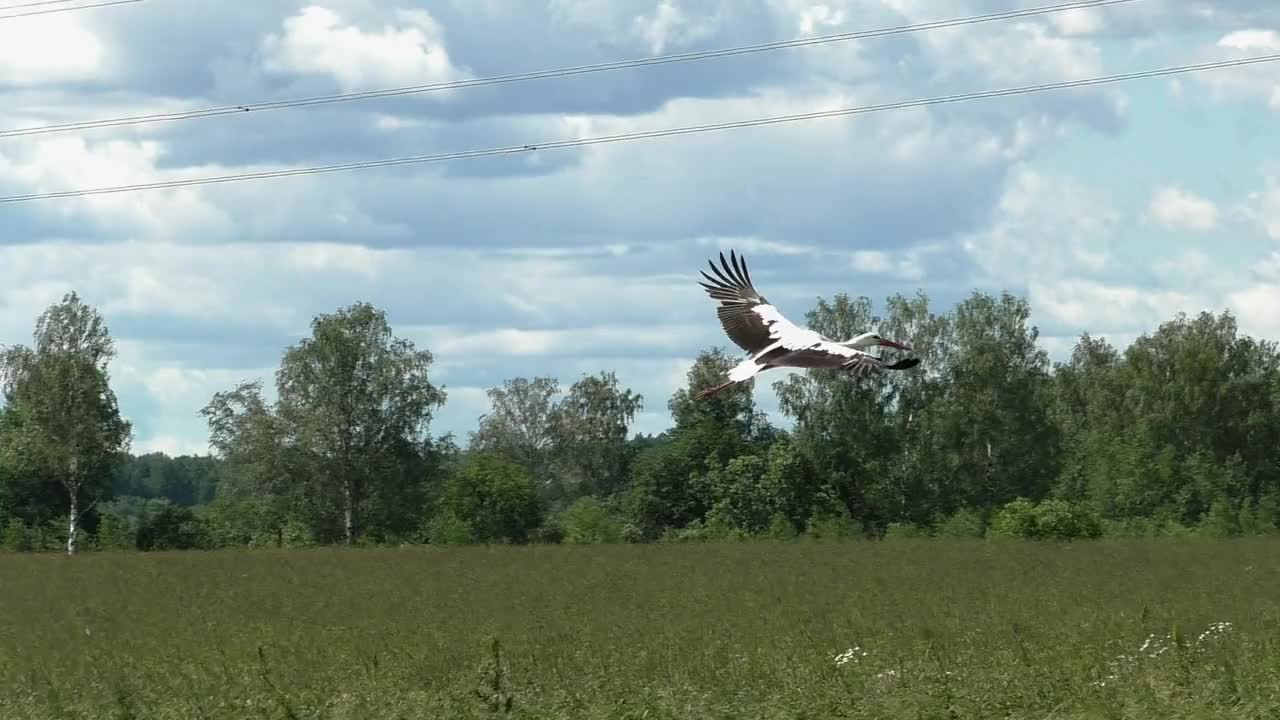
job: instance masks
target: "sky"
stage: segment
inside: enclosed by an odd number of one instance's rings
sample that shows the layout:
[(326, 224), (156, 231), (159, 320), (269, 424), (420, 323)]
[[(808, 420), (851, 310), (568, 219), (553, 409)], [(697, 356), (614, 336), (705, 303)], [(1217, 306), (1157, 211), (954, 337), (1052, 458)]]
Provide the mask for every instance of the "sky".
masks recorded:
[[(1026, 296), (1046, 351), (1063, 360), (1082, 331), (1123, 346), (1181, 312), (1230, 310), (1249, 335), (1280, 340), (1280, 132), (1280, 62), (1074, 89), (683, 136), (443, 162), (145, 191), (0, 203), (0, 344), (30, 343), (37, 315), (72, 289), (104, 315), (119, 352), (109, 369), (122, 412), (134, 424), (133, 452), (206, 453), (208, 432), (198, 412), (217, 391), (257, 378), (269, 388), (284, 349), (308, 334), (311, 318), (365, 300), (386, 311), (395, 334), (433, 352), (432, 377), (449, 395), (430, 427), (464, 441), (488, 406), (485, 390), (513, 377), (555, 376), (563, 385), (607, 369), (646, 399), (632, 430), (657, 433), (671, 424), (665, 403), (700, 350), (727, 343), (696, 274), (722, 248), (745, 253), (757, 288), (797, 323), (820, 297), (866, 295), (881, 309), (886, 296), (922, 290), (943, 310), (975, 289)], [(4, 130), (453, 81), (928, 22), (1050, 4), (1055, 0), (270, 0), (252, 3), (158, 0), (5, 19), (14, 0), (0, 0), (0, 197), (541, 143), (952, 95), (1280, 52), (1280, 4), (1264, 0), (1137, 0), (1112, 6), (699, 61), (218, 117), (17, 135)], [(770, 381), (756, 382), (758, 402), (782, 425)]]

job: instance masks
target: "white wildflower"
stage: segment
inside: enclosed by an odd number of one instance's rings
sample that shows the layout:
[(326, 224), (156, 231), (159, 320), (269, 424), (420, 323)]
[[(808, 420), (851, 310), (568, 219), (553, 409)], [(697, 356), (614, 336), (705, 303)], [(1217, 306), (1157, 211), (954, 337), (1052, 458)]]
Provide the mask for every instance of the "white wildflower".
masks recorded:
[[(1100, 687), (1105, 687), (1110, 683), (1118, 680), (1120, 675), (1125, 668), (1144, 658), (1158, 658), (1174, 647), (1173, 637), (1168, 634), (1160, 636), (1150, 633), (1134, 655), (1121, 654), (1108, 664), (1108, 673), (1103, 679), (1095, 681), (1091, 684)], [(1233, 627), (1230, 622), (1214, 622), (1198, 635), (1194, 643), (1195, 652), (1204, 652), (1204, 645), (1207, 641), (1215, 639), (1231, 631)]]
[(1170, 644), (1172, 640), (1171, 636), (1167, 635), (1160, 637), (1150, 634), (1139, 649), (1137, 653), (1146, 655), (1149, 657), (1155, 658), (1167, 651), (1171, 646)]
[(859, 658), (865, 657), (869, 654), (859, 646), (854, 646), (835, 656), (835, 665), (842, 666), (850, 662), (858, 662)]
[(1202, 632), (1197, 638), (1197, 643), (1202, 643), (1207, 640), (1213, 639), (1220, 635), (1224, 635), (1232, 630), (1232, 623), (1223, 621), (1210, 624), (1207, 629)]

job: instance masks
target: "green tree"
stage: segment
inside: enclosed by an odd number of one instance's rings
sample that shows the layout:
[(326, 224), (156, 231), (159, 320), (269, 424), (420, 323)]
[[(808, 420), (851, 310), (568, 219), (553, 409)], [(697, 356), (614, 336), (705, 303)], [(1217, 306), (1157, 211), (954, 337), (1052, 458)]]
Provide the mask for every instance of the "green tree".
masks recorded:
[(825, 491), (814, 480), (812, 471), (791, 440), (782, 439), (773, 443), (763, 455), (741, 455), (730, 460), (725, 466), (712, 469), (701, 483), (707, 488), (712, 506), (710, 513), (727, 525), (748, 535), (763, 535), (778, 516), (784, 518), (792, 528), (804, 528), (815, 505), (820, 505), (818, 495)]
[(441, 535), (448, 536), (452, 542), (460, 542), (462, 536), (477, 542), (503, 542), (522, 543), (528, 540), (530, 533), (541, 522), (541, 506), (533, 482), (524, 468), (499, 453), (481, 452), (471, 454), (461, 469), (447, 481), (434, 526)]
[(470, 446), (478, 452), (500, 453), (522, 466), (535, 483), (542, 487), (551, 485), (553, 479), (548, 472), (556, 442), (557, 409), (555, 400), (560, 391), (558, 380), (550, 377), (525, 378), (520, 377), (504, 381), (502, 387), (490, 388), (487, 393), (492, 409), (480, 417), (478, 429), (472, 434)]
[(596, 376), (584, 376), (573, 384), (555, 409), (558, 465), (576, 481), (575, 485), (588, 493), (604, 496), (612, 493), (622, 487), (627, 456), (627, 431), (635, 416), (643, 407), (643, 397), (629, 389), (621, 387), (614, 372), (603, 372)]
[[(795, 434), (798, 444), (827, 482), (842, 506), (841, 514), (848, 515), (868, 527), (886, 523), (894, 512), (887, 504), (883, 478), (875, 471), (883, 459), (899, 455), (898, 436), (890, 430), (889, 418), (896, 391), (883, 374), (864, 377), (826, 370), (806, 370), (774, 384), (782, 411), (795, 420)], [(830, 301), (819, 299), (815, 308), (805, 315), (807, 327), (829, 337), (850, 337), (876, 328), (881, 320), (872, 313), (871, 301), (864, 297), (853, 299), (841, 293)]]
[(0, 518), (9, 517), (21, 520), (23, 527), (43, 525), (51, 516), (60, 515), (66, 497), (60, 483), (49, 474), (50, 470), (38, 462), (38, 438), (31, 414), (25, 406), (9, 404), (0, 408)]
[(277, 373), (278, 415), (286, 431), (286, 442), (301, 450), (316, 501), (332, 503), (341, 516), (341, 535), (347, 544), (354, 543), (361, 531), (359, 513), (370, 498), (394, 503), (415, 479), (389, 470), (421, 445), (434, 411), (446, 401), (445, 391), (431, 383), (427, 374), (433, 359), (429, 351), (416, 349), (411, 341), (394, 338), (383, 312), (366, 303), (356, 303), (335, 313), (318, 315), (312, 322), (312, 336), (287, 349)]
[(952, 481), (942, 489), (942, 507), (949, 511), (967, 506), (989, 511), (1020, 496), (1038, 500), (1048, 495), (1060, 468), (1060, 435), (1049, 411), (1051, 392), (1048, 355), (1037, 345), (1038, 329), (1029, 325), (1030, 307), (1025, 301), (1005, 292), (997, 297), (975, 292), (954, 308), (953, 343), (946, 368), (945, 391), (930, 407), (928, 438), (936, 444), (932, 457), (938, 472)]
[(954, 317), (934, 312), (926, 294), (918, 292), (913, 296), (895, 295), (887, 298), (885, 316), (878, 326), (882, 335), (904, 341), (923, 362), (913, 371), (891, 373), (884, 376), (886, 411), (885, 419), (889, 426), (892, 451), (872, 459), (869, 468), (875, 479), (873, 501), (885, 516), (898, 522), (923, 527), (940, 517), (950, 516), (958, 510), (953, 477), (942, 471), (944, 444), (940, 424), (933, 418), (932, 409), (943, 402), (946, 396), (954, 346)]
[[(1110, 481), (1114, 475), (1111, 471), (1119, 467), (1116, 442), (1133, 428), (1121, 404), (1113, 400), (1126, 392), (1121, 355), (1108, 343), (1085, 332), (1076, 344), (1068, 362), (1058, 364), (1055, 369), (1051, 415), (1061, 434), (1063, 445), (1062, 465), (1054, 495), (1076, 501), (1108, 494), (1097, 492), (1096, 483)], [(1102, 511), (1103, 505), (1095, 501), (1095, 506)]]
[(1084, 334), (1076, 346), (1071, 361), (1056, 368), (1053, 413), (1064, 440), (1064, 465), (1055, 495), (1072, 499), (1085, 499), (1109, 519), (1164, 517), (1192, 526), (1220, 499), (1222, 508), (1241, 507), (1275, 490), (1280, 468), (1280, 405), (1274, 392), (1279, 362), (1275, 345), (1239, 335), (1234, 319), (1227, 312), (1217, 316), (1205, 312), (1192, 319), (1183, 314), (1138, 338), (1121, 354), (1102, 341)]
[(189, 508), (176, 505), (166, 500), (154, 499), (148, 501), (135, 534), (137, 549), (145, 551), (194, 549), (205, 545), (205, 533), (198, 516)]
[(119, 468), (113, 479), (113, 494), (117, 496), (124, 495), (134, 495), (146, 498), (162, 498), (181, 506), (190, 506), (210, 502), (216, 494), (220, 461), (216, 458), (208, 456), (191, 456), (187, 455), (171, 457), (161, 452), (153, 452), (138, 456), (129, 456)]
[(211, 449), (222, 464), (223, 479), (218, 485), (215, 499), (205, 511), (210, 514), (210, 534), (219, 545), (260, 544), (269, 538), (282, 545), (284, 524), (291, 518), (302, 518), (308, 486), (306, 480), (292, 481), (301, 475), (300, 450), (287, 444), (287, 428), (263, 397), (261, 381), (242, 382), (230, 390), (218, 392), (200, 412), (209, 426)]
[(635, 538), (656, 541), (666, 530), (681, 528), (695, 521), (701, 522), (711, 508), (712, 498), (706, 480), (708, 473), (723, 466), (739, 455), (751, 454), (753, 448), (763, 447), (772, 436), (764, 416), (756, 407), (749, 383), (738, 384), (704, 401), (696, 397), (701, 390), (717, 383), (735, 362), (719, 348), (701, 352), (687, 373), (688, 386), (675, 391), (668, 403), (675, 425), (662, 441), (639, 453), (631, 467), (631, 482), (624, 501), (625, 513)]
[(0, 355), (0, 371), (6, 404), (20, 406), (29, 421), (20, 436), (8, 438), (40, 477), (50, 478), (61, 487), (67, 510), (67, 554), (76, 553), (82, 516), (110, 493), (111, 471), (127, 451), (132, 432), (130, 423), (122, 418), (109, 381), (108, 365), (115, 354), (114, 345), (101, 315), (72, 292), (39, 316), (33, 336), (33, 347), (12, 347)]
[(595, 497), (585, 496), (578, 499), (561, 514), (560, 523), (564, 531), (564, 541), (568, 543), (616, 543), (622, 539), (622, 524), (613, 514), (608, 506)]

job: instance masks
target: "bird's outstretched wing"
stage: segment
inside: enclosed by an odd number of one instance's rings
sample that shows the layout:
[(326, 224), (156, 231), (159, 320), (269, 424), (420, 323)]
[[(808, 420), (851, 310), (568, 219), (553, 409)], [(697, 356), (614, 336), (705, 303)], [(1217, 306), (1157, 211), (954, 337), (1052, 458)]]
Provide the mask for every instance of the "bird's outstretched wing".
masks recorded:
[(748, 352), (758, 352), (774, 342), (771, 332), (772, 319), (782, 317), (752, 285), (744, 258), (739, 258), (732, 249), (728, 262), (721, 251), (720, 262), (723, 272), (711, 260), (707, 261), (716, 277), (712, 277), (704, 271), (699, 272), (710, 283), (698, 281), (711, 297), (720, 303), (716, 313), (727, 336), (738, 346)]
[(887, 363), (881, 358), (859, 351), (854, 352), (858, 352), (858, 356), (852, 358), (840, 368), (860, 377), (864, 377), (885, 371), (904, 370), (917, 366), (920, 362), (920, 358), (907, 358), (891, 363)]
[(857, 376), (862, 377), (888, 370), (905, 370), (914, 367), (920, 363), (919, 358), (907, 358), (890, 363), (869, 353), (831, 342), (823, 342), (813, 346), (790, 352), (776, 360), (781, 365), (802, 368), (824, 368), (845, 371)]

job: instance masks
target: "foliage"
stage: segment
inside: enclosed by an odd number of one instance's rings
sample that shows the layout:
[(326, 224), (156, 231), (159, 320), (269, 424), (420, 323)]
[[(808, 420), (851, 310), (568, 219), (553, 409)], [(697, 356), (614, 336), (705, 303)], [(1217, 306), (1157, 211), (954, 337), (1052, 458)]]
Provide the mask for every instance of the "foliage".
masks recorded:
[(175, 505), (167, 501), (152, 500), (141, 518), (136, 531), (136, 544), (138, 549), (143, 551), (160, 550), (183, 550), (199, 548), (204, 544), (203, 530), (196, 515), (188, 508)]
[(470, 445), (477, 453), (501, 453), (522, 466), (533, 481), (542, 485), (548, 481), (547, 468), (556, 439), (555, 432), (557, 409), (553, 398), (560, 392), (557, 379), (544, 377), (531, 379), (517, 378), (505, 381), (501, 388), (491, 388), (486, 392), (493, 409), (480, 417), (478, 429), (473, 433)]
[(18, 346), (0, 352), (0, 380), (6, 405), (18, 415), (6, 421), (1, 444), (9, 447), (0, 463), (10, 467), (6, 474), (25, 475), (46, 498), (51, 485), (59, 486), (67, 512), (67, 554), (76, 553), (84, 513), (110, 494), (109, 473), (128, 449), (132, 425), (121, 417), (109, 380), (108, 366), (115, 353), (114, 344), (101, 315), (72, 292), (42, 313), (36, 321), (32, 347)]
[(432, 354), (392, 335), (383, 312), (361, 302), (332, 313), (319, 315), (312, 321), (312, 336), (286, 349), (276, 376), (277, 401), (273, 408), (263, 399), (261, 382), (246, 382), (215, 395), (202, 412), (210, 427), (210, 445), (227, 467), (217, 492), (229, 505), (252, 510), (257, 519), (234, 531), (223, 521), (216, 535), (260, 538), (274, 530), (281, 545), (285, 523), (312, 539), (356, 543), (364, 534), (383, 541), (413, 535), (427, 512), (431, 491), (422, 479), (442, 467), (449, 453), (449, 442), (434, 443), (424, 434), (435, 410), (445, 402), (445, 392), (428, 380)]
[(559, 383), (555, 378), (515, 378), (487, 391), (492, 410), (480, 417), (478, 429), (472, 434), (470, 449), (475, 452), (500, 453), (524, 467), (539, 488), (540, 495), (554, 508), (558, 508), (585, 494), (607, 496), (623, 487), (628, 456), (626, 438), (629, 423), (643, 406), (643, 396), (620, 386), (616, 374), (607, 371), (596, 376), (586, 375), (573, 383), (562, 397)]
[(621, 541), (623, 528), (622, 523), (604, 503), (592, 496), (584, 496), (576, 501), (561, 514), (560, 523), (564, 533), (564, 541), (568, 543), (615, 543)]
[(335, 313), (318, 315), (312, 322), (312, 336), (286, 349), (277, 374), (278, 416), (284, 427), (286, 443), (297, 451), (307, 472), (296, 479), (307, 485), (308, 499), (319, 512), (332, 508), (339, 516), (331, 518), (346, 543), (354, 543), (362, 530), (359, 517), (371, 507), (405, 501), (410, 488), (403, 461), (411, 456), (422, 439), (435, 409), (444, 403), (447, 395), (428, 380), (431, 352), (416, 349), (412, 342), (393, 337), (383, 312), (366, 303), (356, 303)]
[(1063, 540), (1099, 538), (1102, 534), (1102, 519), (1087, 508), (1058, 498), (1035, 503), (1025, 498), (1018, 498), (999, 509), (992, 520), (989, 534), (995, 537), (1012, 537), (1028, 539)]
[[(362, 302), (313, 319), (311, 336), (283, 352), (272, 403), (258, 381), (247, 381), (215, 394), (202, 411), (210, 431), (211, 456), (100, 454), (92, 470), (83, 471), (77, 508), (66, 490), (67, 443), (53, 441), (60, 404), (49, 400), (67, 377), (81, 377), (82, 408), (120, 430), (104, 366), (112, 347), (99, 317), (72, 295), (41, 318), (35, 348), (5, 351), (6, 403), (0, 407), (0, 517), (16, 545), (42, 550), (69, 538), (70, 517), (101, 549), (151, 543), (175, 547), (286, 547), (316, 544), (594, 543), (868, 537), (1008, 537), (1072, 539), (1193, 534), (1220, 538), (1280, 532), (1280, 356), (1274, 343), (1241, 335), (1230, 313), (1178, 316), (1120, 351), (1098, 336), (1082, 334), (1066, 362), (1050, 364), (1025, 299), (975, 292), (944, 312), (919, 293), (889, 297), (879, 315), (866, 297), (820, 298), (804, 321), (829, 337), (848, 337), (870, 329), (907, 343), (923, 361), (916, 369), (861, 378), (828, 371), (795, 372), (773, 384), (792, 429), (774, 428), (754, 401), (754, 381), (736, 385), (706, 401), (696, 397), (739, 361), (719, 347), (700, 352), (666, 405), (674, 424), (660, 435), (635, 435), (631, 426), (645, 403), (612, 372), (582, 375), (564, 390), (556, 377), (512, 378), (488, 390), (490, 405), (465, 449), (425, 431), (446, 395), (428, 379), (431, 354), (393, 336), (382, 311)], [(152, 499), (190, 510), (165, 509), (143, 533)]]
[(172, 457), (160, 452), (153, 452), (138, 456), (129, 456), (117, 469), (113, 476), (113, 496), (133, 496), (151, 499), (164, 499), (176, 505), (188, 507), (207, 504), (214, 500), (219, 480), (218, 472), (221, 467), (214, 457), (185, 455)]
[(533, 482), (524, 468), (497, 453), (478, 453), (470, 456), (461, 470), (448, 481), (440, 504), (437, 529), (455, 542), (462, 538), (461, 527), (467, 528), (469, 541), (488, 543), (524, 543), (541, 520), (541, 507)]

